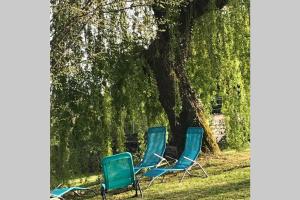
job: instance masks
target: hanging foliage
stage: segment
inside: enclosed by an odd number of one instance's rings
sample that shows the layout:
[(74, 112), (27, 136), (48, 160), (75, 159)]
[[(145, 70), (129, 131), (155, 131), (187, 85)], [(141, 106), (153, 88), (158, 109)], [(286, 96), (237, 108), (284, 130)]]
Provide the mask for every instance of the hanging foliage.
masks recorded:
[(192, 52), (192, 57), (189, 62), (188, 68), (190, 79), (199, 96), (206, 108), (206, 113), (211, 113), (211, 102), (215, 103), (217, 97), (222, 97), (223, 101), (222, 112), (225, 116), (226, 124), (227, 142), (230, 147), (235, 148), (240, 148), (250, 141), (250, 47), (249, 1), (237, 1), (232, 1), (220, 11), (215, 8), (215, 4), (210, 3), (210, 12), (206, 13), (197, 23), (193, 31)]

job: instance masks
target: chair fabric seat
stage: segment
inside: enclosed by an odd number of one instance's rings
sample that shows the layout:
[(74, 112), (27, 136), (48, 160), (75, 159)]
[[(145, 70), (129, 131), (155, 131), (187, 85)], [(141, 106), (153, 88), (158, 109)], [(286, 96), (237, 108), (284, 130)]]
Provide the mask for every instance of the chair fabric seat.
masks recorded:
[(133, 165), (132, 157), (130, 153), (126, 152), (118, 154), (112, 156), (108, 156), (103, 159), (102, 160), (101, 164), (103, 168), (103, 175), (105, 182), (105, 188), (108, 190), (123, 188), (128, 186), (134, 184), (135, 180)]
[(156, 154), (162, 157), (165, 151), (166, 145), (166, 128), (164, 127), (152, 127), (148, 129), (147, 142), (147, 147), (143, 157), (143, 159), (138, 165), (134, 167), (134, 171), (136, 175), (141, 169), (145, 169), (154, 167), (158, 165), (161, 161), (161, 158), (160, 158), (154, 154)]
[(108, 156), (102, 159), (101, 164), (103, 172), (103, 174), (104, 182), (100, 185), (101, 195), (103, 200), (106, 200), (106, 194), (107, 192), (112, 190), (124, 188), (128, 188), (128, 186), (132, 186), (135, 188), (136, 192), (136, 196), (138, 195), (137, 191), (139, 190), (142, 197), (142, 192), (138, 181), (135, 177), (135, 176), (132, 157), (131, 153), (127, 152), (123, 152), (123, 153), (116, 154), (111, 156)]

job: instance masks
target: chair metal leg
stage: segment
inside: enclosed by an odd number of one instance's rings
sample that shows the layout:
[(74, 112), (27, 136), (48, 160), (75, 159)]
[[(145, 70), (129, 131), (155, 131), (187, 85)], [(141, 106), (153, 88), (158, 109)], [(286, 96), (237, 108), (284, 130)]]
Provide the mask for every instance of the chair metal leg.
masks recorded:
[(198, 166), (200, 166), (200, 167), (205, 174), (207, 178), (208, 176), (208, 175), (204, 169), (200, 164), (200, 163), (197, 162)]
[(106, 200), (106, 196), (105, 189), (101, 187), (101, 192), (102, 200)]
[(139, 196), (138, 195), (138, 182), (136, 179), (133, 185), (133, 186), (135, 190), (135, 197)]
[(163, 175), (163, 177), (161, 181), (162, 184), (165, 178), (165, 175)]
[(191, 176), (193, 175), (188, 171), (190, 170), (185, 171)]
[(206, 177), (208, 177), (208, 175), (201, 165), (200, 164), (200, 163), (196, 161), (184, 156), (183, 158), (184, 158), (194, 163), (191, 167), (196, 166), (194, 165), (199, 165), (203, 172), (205, 173)]
[(150, 186), (157, 177), (153, 177), (155, 178), (152, 178), (147, 187), (147, 188), (150, 187)]
[(188, 174), (188, 170), (185, 170), (185, 171), (181, 179), (180, 180), (181, 183), (182, 181), (185, 176), (187, 172)]
[(137, 187), (140, 193), (141, 197), (142, 198), (143, 198), (143, 194), (141, 189), (139, 181), (137, 181)]
[(97, 192), (95, 190), (91, 189), (86, 189), (89, 191), (91, 191), (95, 194), (93, 195), (97, 195)]

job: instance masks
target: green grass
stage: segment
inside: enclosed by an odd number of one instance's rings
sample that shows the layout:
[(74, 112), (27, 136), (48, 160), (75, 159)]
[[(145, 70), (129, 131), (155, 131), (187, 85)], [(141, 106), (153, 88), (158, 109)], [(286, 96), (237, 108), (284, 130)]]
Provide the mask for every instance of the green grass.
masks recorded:
[[(199, 199), (208, 200), (235, 199), (250, 199), (250, 149), (240, 151), (228, 150), (217, 156), (202, 155), (200, 161), (203, 166), (209, 175), (209, 178), (204, 178), (202, 171), (197, 168), (191, 171), (193, 175), (197, 175), (202, 177), (190, 176), (186, 176), (184, 180), (180, 183), (179, 180), (184, 173), (170, 174), (166, 176), (163, 183), (161, 182), (161, 178), (159, 178), (147, 189), (148, 180), (143, 178), (141, 184), (144, 196), (143, 200), (154, 199), (169, 199), (180, 200), (184, 199), (193, 200)], [(108, 194), (108, 199), (114, 200), (121, 199), (128, 199), (139, 200), (142, 198), (133, 198), (135, 192), (132, 190), (120, 193), (112, 194)], [(94, 200), (101, 199), (100, 195), (89, 198), (85, 196), (84, 199)], [(97, 176), (91, 176), (88, 180), (97, 180)], [(99, 185), (97, 184), (94, 188), (99, 194)], [(80, 181), (76, 180), (72, 180), (72, 183), (79, 183)]]

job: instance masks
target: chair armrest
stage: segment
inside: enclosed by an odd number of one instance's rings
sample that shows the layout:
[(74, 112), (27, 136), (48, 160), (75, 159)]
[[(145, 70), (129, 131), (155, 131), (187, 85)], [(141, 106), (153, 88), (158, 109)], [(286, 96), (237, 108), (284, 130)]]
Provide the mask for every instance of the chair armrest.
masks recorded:
[(195, 163), (197, 162), (185, 156), (182, 157), (194, 163)]
[(155, 153), (153, 154), (161, 159), (161, 160), (157, 166), (159, 166), (164, 160), (167, 164), (168, 165), (170, 166), (170, 164), (167, 160), (167, 159)]
[(175, 161), (175, 162), (179, 161), (176, 159), (166, 155), (166, 157), (167, 157)]
[(158, 157), (162, 160), (167, 160), (165, 158), (155, 153), (153, 154)]
[(55, 189), (56, 189), (62, 186), (64, 184), (62, 183), (61, 183), (54, 188)]

